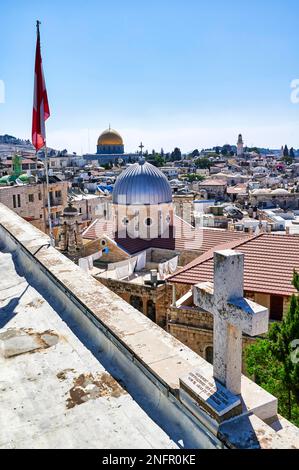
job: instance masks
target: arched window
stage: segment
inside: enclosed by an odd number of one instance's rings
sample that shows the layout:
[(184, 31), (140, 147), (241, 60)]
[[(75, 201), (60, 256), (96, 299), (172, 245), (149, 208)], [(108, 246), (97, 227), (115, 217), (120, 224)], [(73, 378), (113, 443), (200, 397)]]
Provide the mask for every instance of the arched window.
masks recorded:
[(147, 305), (147, 317), (153, 321), (154, 322), (156, 322), (156, 309), (155, 304), (152, 300), (148, 300)]
[(138, 296), (132, 295), (130, 299), (130, 305), (131, 305), (136, 309), (143, 313), (143, 302), (142, 298)]
[(213, 348), (212, 346), (208, 346), (207, 348), (206, 346), (205, 353), (205, 357), (208, 363), (213, 364)]

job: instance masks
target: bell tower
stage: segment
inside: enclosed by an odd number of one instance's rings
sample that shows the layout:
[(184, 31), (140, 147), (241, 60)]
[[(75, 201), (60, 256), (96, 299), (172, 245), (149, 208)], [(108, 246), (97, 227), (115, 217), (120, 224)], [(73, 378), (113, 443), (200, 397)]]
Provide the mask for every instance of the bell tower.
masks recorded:
[(243, 141), (242, 134), (239, 134), (238, 138), (237, 147), (237, 155), (238, 157), (243, 156), (244, 152), (244, 143)]

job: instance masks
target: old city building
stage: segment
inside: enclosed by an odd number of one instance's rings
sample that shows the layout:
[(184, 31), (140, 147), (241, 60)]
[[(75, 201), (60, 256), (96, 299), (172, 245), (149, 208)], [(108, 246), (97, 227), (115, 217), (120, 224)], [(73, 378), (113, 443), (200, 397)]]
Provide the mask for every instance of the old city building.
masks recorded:
[[(26, 220), (31, 222), (35, 226), (46, 233), (49, 231), (48, 222), (48, 209), (46, 187), (46, 182), (40, 179), (40, 182), (8, 186), (0, 186), (0, 202), (4, 204)], [(51, 209), (51, 216), (54, 235), (57, 239), (58, 231), (59, 218), (62, 214), (67, 202), (69, 183), (65, 181), (61, 181), (54, 176), (49, 178), (49, 193)]]

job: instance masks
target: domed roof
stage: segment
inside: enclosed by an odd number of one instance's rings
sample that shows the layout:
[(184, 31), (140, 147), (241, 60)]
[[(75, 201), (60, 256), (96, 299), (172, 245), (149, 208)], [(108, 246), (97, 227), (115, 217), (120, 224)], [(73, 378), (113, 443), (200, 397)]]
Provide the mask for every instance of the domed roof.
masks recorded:
[(255, 196), (260, 195), (268, 195), (270, 192), (270, 190), (265, 188), (260, 188), (262, 189), (257, 189), (253, 190), (251, 194)]
[(6, 176), (2, 176), (0, 179), (0, 183), (1, 185), (5, 185), (9, 184), (10, 180), (9, 182), (10, 176), (8, 175), (4, 175)]
[(114, 204), (133, 205), (153, 205), (172, 202), (172, 191), (169, 183), (166, 177), (159, 169), (147, 162), (140, 162), (131, 165), (119, 175), (114, 186), (112, 196)]
[(21, 174), (18, 178), (20, 181), (25, 182), (29, 182), (29, 176), (26, 174)]
[(284, 195), (288, 195), (290, 194), (287, 190), (282, 188), (279, 188), (274, 190), (270, 193), (273, 195), (279, 195), (283, 196)]
[(119, 133), (115, 130), (110, 128), (106, 130), (99, 136), (97, 145), (99, 146), (112, 145), (123, 145), (123, 140)]

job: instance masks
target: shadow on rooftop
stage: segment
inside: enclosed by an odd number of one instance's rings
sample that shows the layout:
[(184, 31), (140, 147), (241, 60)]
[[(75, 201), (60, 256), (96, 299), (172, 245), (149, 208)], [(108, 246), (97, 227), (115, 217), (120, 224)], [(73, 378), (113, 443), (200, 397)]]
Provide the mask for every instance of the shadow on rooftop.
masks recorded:
[(16, 316), (17, 312), (15, 311), (20, 301), (20, 300), (27, 290), (29, 286), (27, 285), (26, 287), (19, 297), (16, 297), (12, 298), (6, 306), (0, 309), (0, 329), (3, 328)]

